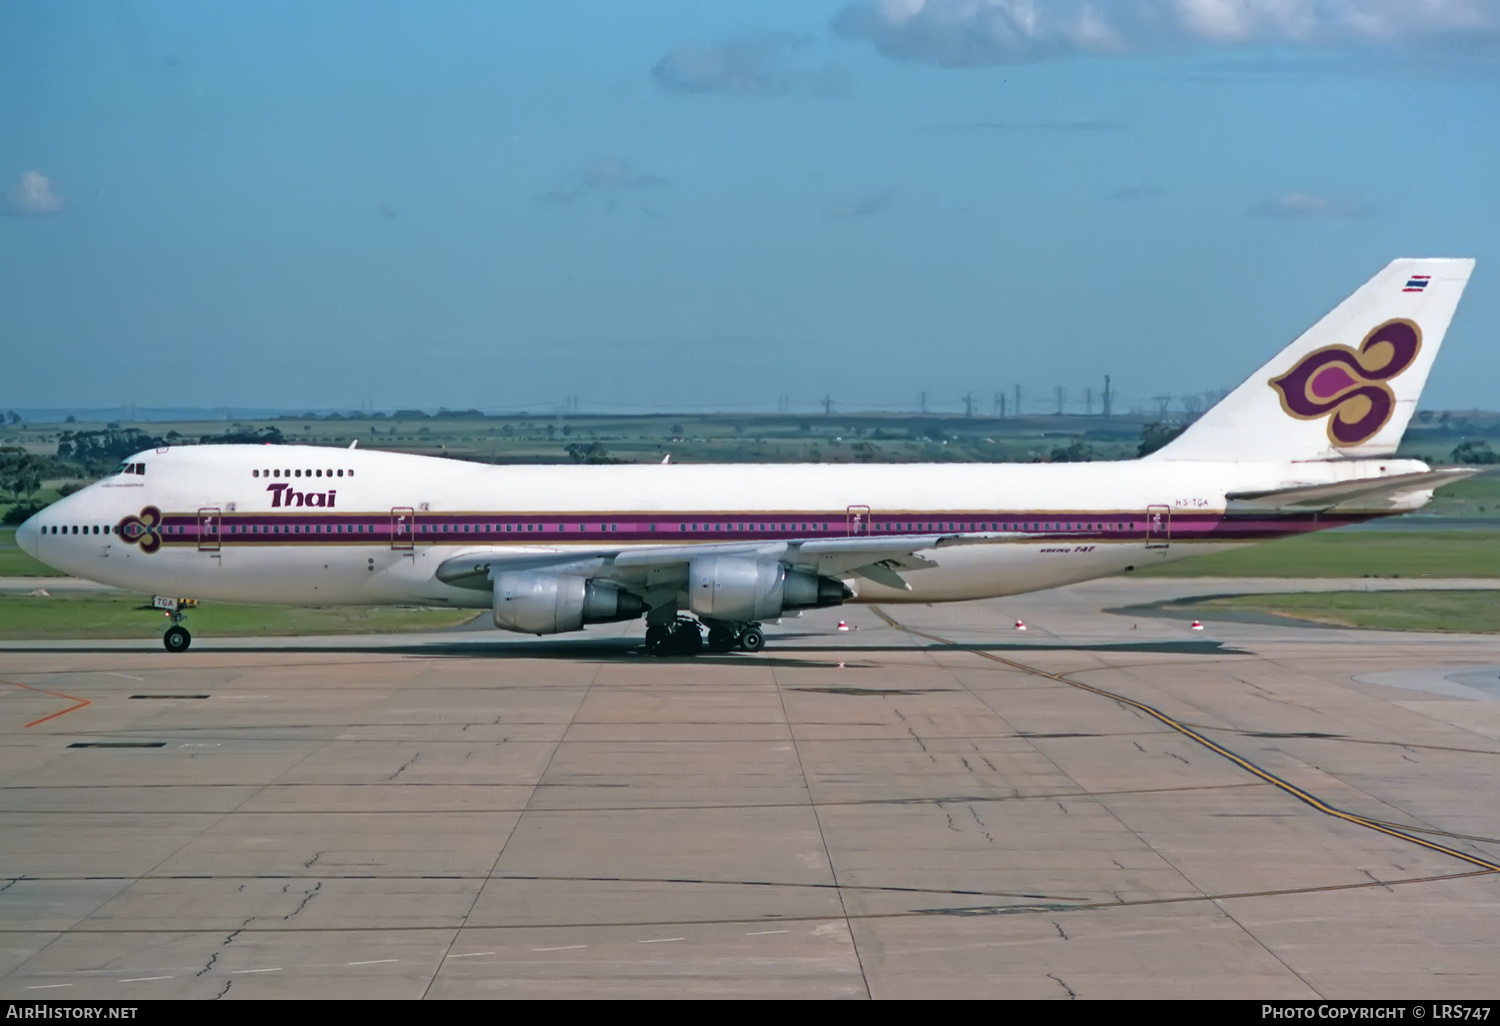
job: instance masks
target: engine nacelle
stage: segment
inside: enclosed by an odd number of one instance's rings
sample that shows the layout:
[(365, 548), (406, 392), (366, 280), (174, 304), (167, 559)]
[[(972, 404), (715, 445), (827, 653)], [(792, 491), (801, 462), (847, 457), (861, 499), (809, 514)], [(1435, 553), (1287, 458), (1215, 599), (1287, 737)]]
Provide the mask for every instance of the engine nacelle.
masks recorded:
[(690, 565), (688, 594), (690, 610), (701, 617), (728, 622), (746, 622), (778, 617), (786, 610), (836, 605), (851, 597), (853, 593), (840, 581), (787, 567), (777, 562), (722, 556), (707, 556), (693, 560)]
[(645, 609), (642, 599), (611, 584), (592, 581), (581, 577), (542, 572), (509, 572), (496, 575), (493, 584), (493, 616), (496, 627), (511, 631), (540, 635), (579, 630), (584, 624), (633, 619), (640, 616)]

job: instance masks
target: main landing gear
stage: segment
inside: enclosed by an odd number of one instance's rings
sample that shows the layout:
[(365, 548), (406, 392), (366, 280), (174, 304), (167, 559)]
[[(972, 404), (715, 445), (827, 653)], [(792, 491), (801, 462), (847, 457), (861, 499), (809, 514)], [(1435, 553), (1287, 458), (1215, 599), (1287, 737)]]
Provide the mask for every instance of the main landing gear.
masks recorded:
[(765, 638), (760, 624), (755, 622), (737, 624), (714, 623), (710, 627), (708, 634), (708, 647), (713, 652), (726, 652), (736, 647), (751, 652), (759, 651), (765, 644)]
[[(703, 624), (691, 617), (679, 616), (669, 623), (648, 626), (646, 634), (646, 649), (649, 654), (659, 656), (677, 655), (688, 656), (699, 654), (704, 647)], [(755, 622), (733, 624), (714, 621), (708, 623), (707, 648), (714, 652), (726, 652), (737, 647), (748, 652), (759, 651), (765, 646), (765, 638), (760, 624)]]
[(689, 617), (677, 616), (671, 623), (648, 625), (645, 641), (647, 653), (657, 656), (680, 655), (697, 655), (701, 650), (703, 642), (700, 623)]

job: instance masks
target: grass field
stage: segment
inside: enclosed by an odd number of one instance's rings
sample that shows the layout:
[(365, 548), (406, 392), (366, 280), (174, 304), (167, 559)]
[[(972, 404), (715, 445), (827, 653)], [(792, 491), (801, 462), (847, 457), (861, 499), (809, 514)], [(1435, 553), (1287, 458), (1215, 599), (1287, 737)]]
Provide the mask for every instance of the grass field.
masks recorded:
[(1325, 532), (1261, 544), (1237, 551), (1185, 560), (1140, 572), (1153, 577), (1482, 577), (1500, 577), (1500, 531), (1473, 530), (1469, 531), (1401, 532)]
[(32, 558), (16, 546), (14, 528), (2, 528), (0, 532), (0, 577), (31, 576), (62, 576), (58, 571)]
[(1500, 591), (1404, 591), (1400, 592), (1335, 592), (1224, 597), (1198, 601), (1184, 606), (1204, 618), (1212, 618), (1216, 611), (1249, 611), (1281, 615), (1324, 624), (1392, 630), (1474, 633), (1500, 633)]
[[(443, 609), (430, 610), (386, 607), (294, 608), (289, 607), (211, 604), (192, 611), (184, 624), (195, 634), (210, 637), (283, 636), (375, 633), (437, 630), (457, 626), (475, 618), (475, 610)], [(166, 623), (165, 616), (138, 596), (37, 597), (25, 596), (0, 596), (0, 640), (15, 640), (148, 638), (160, 635)]]

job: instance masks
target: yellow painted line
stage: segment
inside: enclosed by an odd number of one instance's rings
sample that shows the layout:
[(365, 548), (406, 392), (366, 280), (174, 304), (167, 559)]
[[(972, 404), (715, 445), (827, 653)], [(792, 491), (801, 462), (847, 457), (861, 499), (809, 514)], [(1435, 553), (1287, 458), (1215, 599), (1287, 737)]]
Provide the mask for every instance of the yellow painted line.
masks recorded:
[[(1027, 673), (1049, 679), (1113, 700), (1143, 713), (1223, 757), (1246, 771), (1325, 814), (1417, 845), (1460, 860), (1488, 871), (1500, 873), (1500, 864), (1414, 835), (1376, 820), (1339, 809), (1294, 784), (1281, 778), (1217, 743), (1154, 707), (1122, 695), (1057, 674), (1052, 673), (984, 651), (969, 649), (973, 654)], [(872, 611), (890, 625), (904, 632), (945, 645), (959, 645), (954, 641), (907, 626), (892, 618), (877, 606), (870, 606)]]

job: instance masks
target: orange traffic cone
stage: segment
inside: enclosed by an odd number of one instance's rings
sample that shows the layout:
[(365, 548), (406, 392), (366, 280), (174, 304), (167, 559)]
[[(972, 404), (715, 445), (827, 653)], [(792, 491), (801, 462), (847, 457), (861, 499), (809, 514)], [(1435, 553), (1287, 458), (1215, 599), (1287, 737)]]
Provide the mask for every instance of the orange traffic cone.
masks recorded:
[(1195, 630), (1204, 630), (1202, 623), (1196, 620), (1191, 623), (1190, 629)]
[(1018, 619), (1015, 624), (1015, 629), (1019, 631), (1024, 631), (1028, 629), (1022, 620)]
[(842, 631), (848, 631), (849, 628), (846, 622), (841, 620), (837, 626), (837, 630)]

